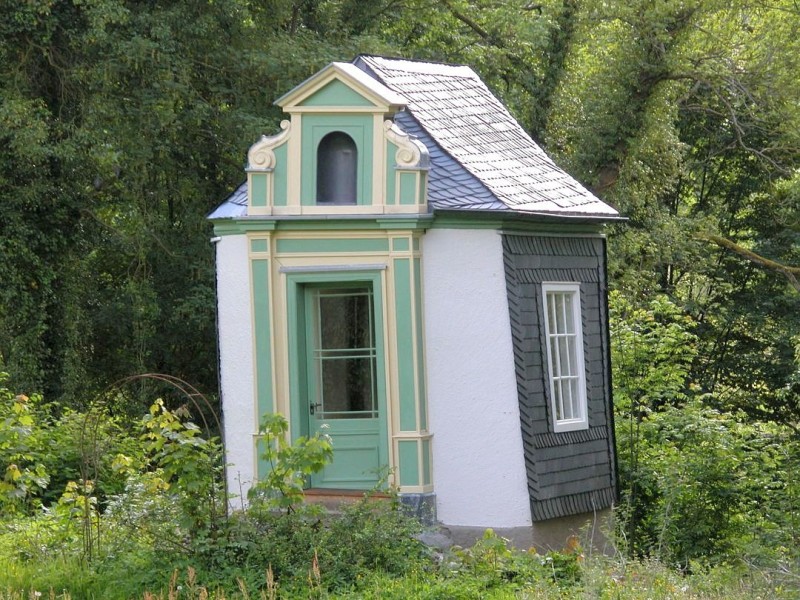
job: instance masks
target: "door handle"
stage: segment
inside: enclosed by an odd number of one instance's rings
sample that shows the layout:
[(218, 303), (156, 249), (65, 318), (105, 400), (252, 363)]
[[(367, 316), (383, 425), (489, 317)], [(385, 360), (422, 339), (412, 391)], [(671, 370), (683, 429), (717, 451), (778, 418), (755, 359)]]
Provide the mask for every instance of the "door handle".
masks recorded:
[(312, 415), (314, 415), (316, 411), (323, 407), (321, 403), (310, 403), (309, 407), (311, 416)]

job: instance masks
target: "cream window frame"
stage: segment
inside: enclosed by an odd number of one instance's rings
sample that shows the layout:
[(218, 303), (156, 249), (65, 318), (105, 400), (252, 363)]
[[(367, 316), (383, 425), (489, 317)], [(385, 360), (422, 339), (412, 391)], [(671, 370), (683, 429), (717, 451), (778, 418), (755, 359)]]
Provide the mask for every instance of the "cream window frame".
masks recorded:
[[(553, 429), (556, 433), (589, 429), (584, 349), (582, 331), (582, 316), (580, 283), (566, 282), (544, 282), (542, 286), (542, 295), (544, 319), (544, 333), (547, 361), (547, 378), (549, 385), (550, 401)], [(554, 324), (556, 331), (552, 331)]]

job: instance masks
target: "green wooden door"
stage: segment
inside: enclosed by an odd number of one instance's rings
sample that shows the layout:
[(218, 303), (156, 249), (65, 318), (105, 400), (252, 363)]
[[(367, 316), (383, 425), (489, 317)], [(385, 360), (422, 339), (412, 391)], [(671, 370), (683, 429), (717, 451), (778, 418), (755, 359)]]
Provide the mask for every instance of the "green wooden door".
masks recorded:
[(375, 299), (370, 281), (347, 284), (310, 285), (305, 288), (305, 333), (308, 430), (311, 435), (318, 432), (329, 435), (333, 442), (334, 453), (332, 463), (311, 479), (312, 487), (351, 489), (370, 489), (376, 485), (387, 462), (385, 408), (382, 355), (377, 341), (383, 339), (376, 313)]

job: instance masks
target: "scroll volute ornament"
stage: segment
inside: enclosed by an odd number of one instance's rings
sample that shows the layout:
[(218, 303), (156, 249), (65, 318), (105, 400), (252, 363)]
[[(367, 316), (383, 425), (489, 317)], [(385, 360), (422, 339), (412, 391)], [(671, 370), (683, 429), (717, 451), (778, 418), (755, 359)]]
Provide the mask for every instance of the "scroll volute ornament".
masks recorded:
[(418, 140), (405, 133), (391, 120), (384, 121), (385, 137), (398, 147), (395, 156), (396, 165), (401, 168), (410, 168), (425, 169), (429, 168), (429, 155), (426, 147)]
[(290, 134), (291, 124), (289, 120), (283, 120), (280, 124), (281, 132), (275, 135), (271, 136), (262, 135), (258, 142), (251, 146), (248, 152), (248, 171), (270, 171), (274, 169), (276, 163), (276, 159), (274, 149), (279, 146), (287, 140)]

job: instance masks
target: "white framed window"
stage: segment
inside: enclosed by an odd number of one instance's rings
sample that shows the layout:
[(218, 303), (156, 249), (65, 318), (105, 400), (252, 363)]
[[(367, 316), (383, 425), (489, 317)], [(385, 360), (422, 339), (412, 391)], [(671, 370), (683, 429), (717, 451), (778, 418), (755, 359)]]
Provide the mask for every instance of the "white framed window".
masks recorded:
[(588, 428), (585, 370), (579, 283), (555, 282), (544, 282), (542, 286), (543, 304), (545, 316), (544, 322), (547, 353), (547, 364), (553, 425), (555, 432), (573, 431)]

